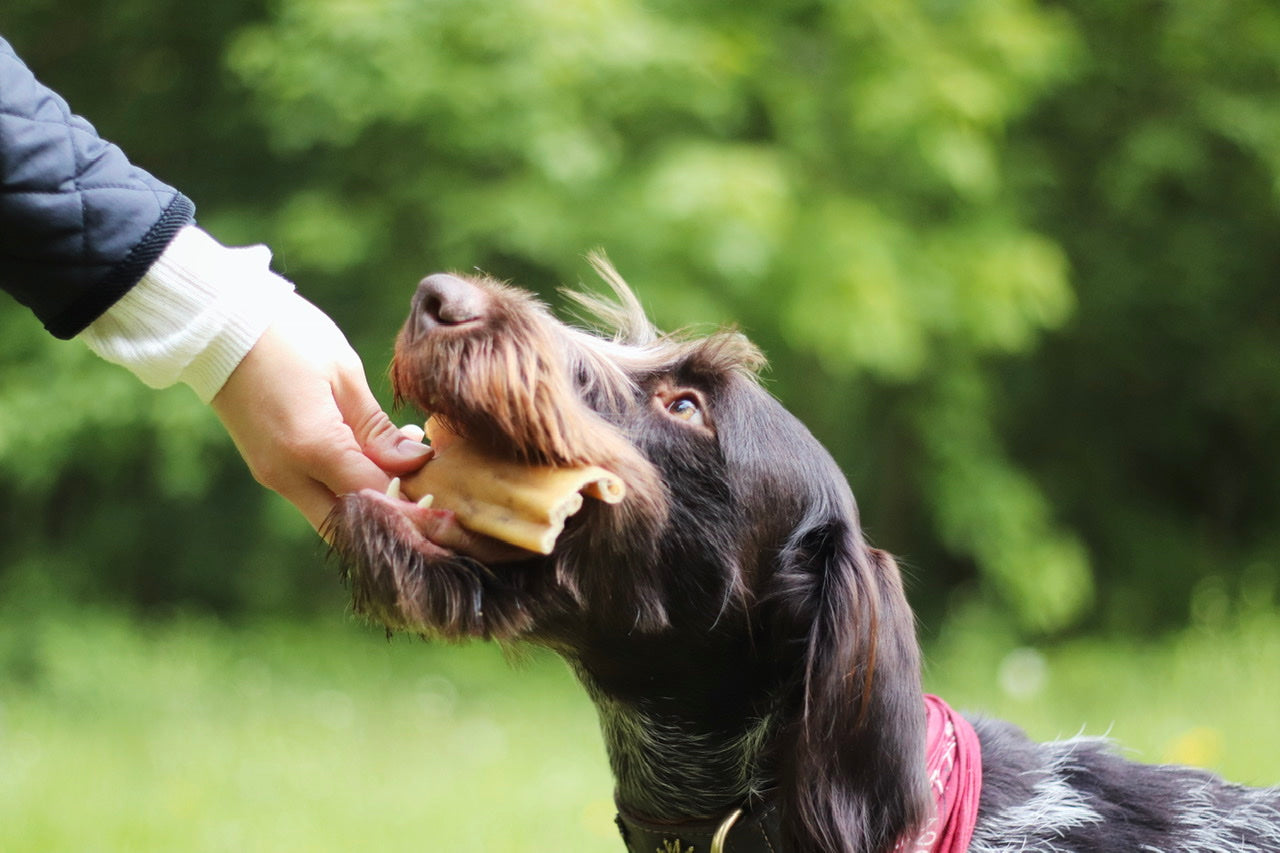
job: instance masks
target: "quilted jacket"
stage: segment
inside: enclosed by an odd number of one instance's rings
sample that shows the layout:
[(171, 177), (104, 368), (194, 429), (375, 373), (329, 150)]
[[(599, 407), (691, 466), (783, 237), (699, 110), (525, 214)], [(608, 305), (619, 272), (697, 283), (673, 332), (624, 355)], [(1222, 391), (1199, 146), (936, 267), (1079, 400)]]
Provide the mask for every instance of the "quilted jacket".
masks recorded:
[(6, 41), (0, 37), (0, 287), (30, 308), (56, 337), (73, 338), (138, 282), (180, 229), (194, 220), (194, 204), (177, 190), (131, 164), (119, 148), (100, 138), (88, 121), (72, 113), (65, 100), (38, 82)]

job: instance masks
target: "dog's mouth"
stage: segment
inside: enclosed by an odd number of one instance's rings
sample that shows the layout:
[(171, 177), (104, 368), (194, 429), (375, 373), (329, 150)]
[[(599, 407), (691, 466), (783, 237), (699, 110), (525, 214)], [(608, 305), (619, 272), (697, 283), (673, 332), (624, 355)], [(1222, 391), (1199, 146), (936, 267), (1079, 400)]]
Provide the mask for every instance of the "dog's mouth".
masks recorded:
[(416, 543), (416, 549), (424, 554), (441, 558), (465, 556), (486, 564), (513, 562), (538, 556), (532, 552), (467, 529), (460, 524), (456, 513), (448, 509), (433, 507), (430, 496), (415, 501), (403, 494), (400, 478), (395, 478), (386, 493), (369, 490), (361, 491), (361, 497), (384, 509), (404, 541)]
[(368, 496), (412, 524), (433, 547), (429, 551), (438, 556), (437, 551), (457, 552), (487, 561), (517, 559), (522, 556), (550, 555), (569, 518), (580, 511), (588, 499), (611, 505), (623, 501), (627, 490), (621, 477), (599, 466), (548, 466), (519, 460), (478, 440), (468, 439), (434, 417), (425, 424), (425, 437), (429, 439), (434, 452), (420, 470), (393, 481), (385, 494)]

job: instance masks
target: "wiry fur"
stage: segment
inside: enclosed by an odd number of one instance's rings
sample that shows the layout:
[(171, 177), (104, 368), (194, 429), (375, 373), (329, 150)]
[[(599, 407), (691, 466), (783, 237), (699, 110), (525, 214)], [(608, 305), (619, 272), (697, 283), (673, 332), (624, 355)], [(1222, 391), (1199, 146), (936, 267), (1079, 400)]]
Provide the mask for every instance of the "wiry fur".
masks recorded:
[(1140, 764), (1123, 759), (1105, 739), (1084, 738), (1041, 744), (1031, 742), (1011, 724), (983, 719), (975, 723), (982, 743), (984, 770), (979, 818), (969, 853), (1105, 853), (1256, 853), (1280, 850), (1280, 790), (1249, 788), (1228, 783), (1205, 771), (1185, 767)]
[[(528, 294), (482, 277), (452, 289), (468, 304), (467, 322), (440, 324), (420, 295), (398, 341), (392, 373), (397, 395), (445, 418), (453, 428), (514, 457), (558, 464), (598, 464), (618, 472), (628, 484), (628, 499), (614, 507), (592, 502), (569, 522), (552, 555), (489, 565), (442, 551), (390, 501), (366, 494), (343, 497), (326, 530), (351, 584), (356, 609), (391, 627), (451, 638), (478, 637), (543, 643), (565, 656), (598, 708), (621, 809), (639, 817), (673, 822), (719, 818), (739, 805), (776, 802), (790, 850), (884, 853), (930, 809), (924, 773), (924, 720), (914, 624), (893, 559), (864, 541), (849, 487), (828, 453), (753, 378), (764, 360), (744, 336), (728, 330), (698, 337), (659, 335), (611, 267), (598, 263), (618, 302), (579, 296), (580, 305), (616, 333), (606, 338), (561, 324)], [(1146, 851), (1280, 851), (1280, 793), (1233, 787), (1199, 771), (1124, 762), (1097, 740), (1036, 745), (1005, 724), (979, 720), (985, 779), (972, 853)], [(701, 407), (702, 423), (672, 417), (665, 405), (678, 395), (692, 395)]]

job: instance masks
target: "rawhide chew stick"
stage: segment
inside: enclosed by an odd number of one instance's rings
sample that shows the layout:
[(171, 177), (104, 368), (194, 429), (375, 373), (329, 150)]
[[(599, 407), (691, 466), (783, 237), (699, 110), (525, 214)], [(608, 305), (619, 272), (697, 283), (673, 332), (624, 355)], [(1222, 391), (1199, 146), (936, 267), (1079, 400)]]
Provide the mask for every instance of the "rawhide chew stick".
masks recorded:
[(613, 505), (625, 498), (626, 486), (617, 475), (599, 466), (565, 467), (531, 465), (500, 457), (444, 428), (435, 418), (425, 424), (426, 435), (436, 454), (417, 472), (402, 479), (401, 488), (406, 497), (416, 501), (431, 495), (430, 507), (452, 511), (462, 527), (540, 554), (550, 554), (568, 518), (583, 507), (584, 495)]

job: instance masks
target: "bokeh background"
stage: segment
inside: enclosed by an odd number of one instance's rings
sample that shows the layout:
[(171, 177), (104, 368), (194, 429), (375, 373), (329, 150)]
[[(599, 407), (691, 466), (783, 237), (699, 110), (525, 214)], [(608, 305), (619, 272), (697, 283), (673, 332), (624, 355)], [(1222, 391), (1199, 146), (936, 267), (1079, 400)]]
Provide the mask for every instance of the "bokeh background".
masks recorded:
[[(390, 404), (384, 368), (414, 283), (428, 271), (479, 268), (557, 299), (559, 286), (593, 286), (584, 253), (603, 247), (663, 327), (736, 323), (768, 351), (768, 386), (830, 447), (853, 483), (871, 539), (901, 557), (926, 644), (928, 685), (958, 705), (1015, 718), (1038, 737), (1109, 733), (1141, 760), (1195, 762), (1254, 785), (1280, 783), (1280, 605), (1280, 9), (1266, 0), (862, 0), (758, 0), (750, 3), (620, 0), (4, 0), (0, 31), (40, 76), (137, 162), (195, 199), (200, 223), (226, 244), (268, 243), (277, 267), (338, 322), (364, 357), (374, 389)], [(559, 662), (535, 651), (513, 664), (494, 649), (389, 641), (350, 617), (335, 570), (302, 517), (253, 482), (211, 413), (185, 388), (153, 392), (75, 343), (54, 342), (16, 302), (0, 301), (0, 850), (614, 850), (609, 781), (591, 709)]]

